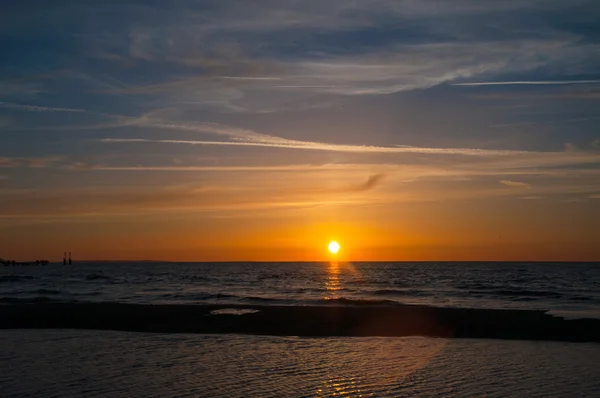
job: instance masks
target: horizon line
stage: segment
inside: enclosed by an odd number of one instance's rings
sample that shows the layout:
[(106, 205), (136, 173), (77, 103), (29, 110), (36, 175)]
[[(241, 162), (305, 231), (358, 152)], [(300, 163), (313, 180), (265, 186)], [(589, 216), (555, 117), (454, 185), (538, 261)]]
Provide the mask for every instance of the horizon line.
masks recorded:
[[(221, 263), (263, 263), (267, 264), (284, 263), (328, 263), (332, 262), (345, 263), (600, 263), (600, 259), (592, 260), (353, 260), (346, 260), (342, 259), (336, 260), (300, 260), (296, 261), (292, 260), (205, 260), (192, 261), (188, 260), (183, 261), (171, 260), (154, 260), (150, 259), (136, 260), (130, 260), (124, 259), (120, 260), (112, 259), (99, 260), (89, 259), (84, 259), (80, 260), (74, 260), (72, 265), (79, 263), (108, 263), (113, 262), (117, 263), (130, 262), (135, 262), (146, 263), (150, 262), (176, 264), (198, 264)], [(62, 259), (57, 261), (50, 261), (50, 264), (55, 263), (62, 263)]]

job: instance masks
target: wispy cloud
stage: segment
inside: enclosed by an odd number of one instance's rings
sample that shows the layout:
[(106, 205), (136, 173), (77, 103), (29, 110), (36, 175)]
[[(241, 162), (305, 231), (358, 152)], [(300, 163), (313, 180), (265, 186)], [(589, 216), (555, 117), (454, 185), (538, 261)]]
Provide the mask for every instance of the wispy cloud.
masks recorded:
[(79, 109), (68, 108), (52, 107), (41, 106), (29, 105), (17, 104), (4, 102), (0, 102), (0, 107), (5, 108), (35, 112), (65, 112), (82, 113), (86, 113), (87, 111)]
[(331, 171), (347, 171), (353, 169), (364, 169), (373, 165), (341, 164), (335, 164), (313, 165), (309, 164), (287, 165), (259, 166), (120, 166), (98, 165), (93, 165), (78, 163), (66, 167), (75, 170), (106, 171), (145, 172), (232, 172), (278, 172)]
[(371, 190), (378, 186), (384, 178), (386, 176), (383, 174), (377, 174), (370, 176), (364, 184), (362, 184), (354, 189), (352, 190), (358, 192), (363, 192)]
[(513, 85), (560, 85), (583, 84), (599, 84), (600, 80), (564, 80), (560, 81), (501, 81), (479, 82), (454, 83), (451, 85), (458, 86), (490, 86)]
[(539, 177), (559, 179), (588, 178), (595, 178), (600, 177), (600, 169), (594, 168), (570, 168), (558, 169), (554, 167), (542, 168), (531, 165), (522, 167), (518, 164), (498, 165), (487, 166), (479, 162), (463, 164), (459, 163), (455, 164), (432, 165), (379, 163), (339, 163), (317, 164), (302, 164), (259, 166), (145, 166), (118, 166), (102, 164), (92, 164), (77, 162), (75, 163), (57, 166), (62, 169), (78, 171), (117, 172), (172, 172), (176, 173), (185, 172), (220, 172), (227, 173), (248, 172), (252, 173), (305, 172), (309, 173), (338, 171), (349, 172), (377, 172), (364, 184), (359, 186), (375, 186), (384, 178), (375, 176), (393, 175), (404, 180), (431, 179), (440, 179), (451, 180), (455, 179), (468, 181), (471, 177), (491, 177), (498, 176)]
[[(392, 43), (373, 50), (346, 54), (326, 53), (319, 57), (307, 57), (290, 61), (262, 59), (253, 63), (245, 62), (236, 67), (237, 75), (233, 75), (225, 66), (214, 69), (219, 73), (206, 73), (177, 77), (167, 81), (133, 85), (116, 89), (114, 94), (143, 94), (163, 97), (166, 102), (185, 101), (233, 112), (261, 112), (286, 109), (292, 104), (295, 109), (312, 105), (322, 96), (342, 97), (372, 95), (382, 95), (427, 88), (461, 79), (470, 79), (502, 73), (511, 73), (528, 71), (562, 59), (567, 54), (577, 59), (598, 49), (578, 43), (576, 37), (567, 36), (561, 37), (554, 36), (542, 39), (523, 39), (516, 42), (469, 42), (451, 41), (443, 43), (403, 44)], [(600, 82), (596, 80), (580, 81), (533, 81), (456, 83), (465, 86), (504, 85), (579, 84)], [(227, 65), (235, 64), (235, 60), (227, 59), (216, 63)]]
[[(425, 185), (417, 189), (375, 190), (377, 178), (372, 175), (365, 184), (359, 186), (345, 185), (348, 180), (333, 186), (322, 180), (318, 181), (298, 174), (298, 178), (286, 179), (287, 184), (273, 183), (267, 178), (262, 179), (258, 185), (254, 182), (247, 184), (212, 186), (193, 185), (158, 187), (73, 188), (67, 191), (52, 189), (18, 190), (0, 190), (0, 218), (45, 217), (102, 217), (113, 216), (126, 217), (150, 214), (190, 214), (207, 212), (232, 214), (232, 212), (275, 211), (286, 209), (302, 209), (320, 206), (331, 206), (347, 208), (398, 203), (475, 200), (480, 199), (523, 197), (523, 189), (508, 190), (504, 189), (484, 188), (464, 183), (451, 189), (447, 187), (441, 188), (436, 184)], [(585, 185), (575, 184), (563, 186), (553, 185), (530, 189), (528, 197), (560, 194), (577, 195), (581, 197), (595, 197), (600, 188), (599, 183)]]
[(0, 157), (0, 167), (15, 167), (21, 164), (20, 160), (12, 158), (6, 157)]
[(399, 153), (455, 155), (472, 156), (503, 156), (528, 153), (525, 151), (499, 150), (492, 150), (465, 148), (434, 148), (402, 146), (396, 147), (392, 147), (333, 144), (317, 142), (310, 142), (284, 139), (271, 141), (214, 141), (192, 140), (128, 139), (129, 138), (106, 138), (99, 141), (106, 143), (151, 143), (174, 144), (197, 145), (243, 146), (291, 149), (299, 149), (323, 151), (359, 153)]
[(0, 218), (62, 216), (104, 217), (109, 216), (132, 216), (148, 214), (165, 213), (223, 212), (304, 208), (308, 206), (337, 205), (363, 205), (364, 199), (346, 197), (341, 190), (327, 192), (328, 196), (323, 197), (323, 190), (313, 190), (304, 192), (296, 190), (282, 190), (266, 193), (261, 188), (249, 189), (243, 188), (188, 186), (172, 186), (163, 188), (130, 188), (74, 189), (67, 193), (59, 190), (36, 190), (12, 192), (4, 190), (0, 196)]
[(510, 187), (521, 188), (531, 188), (531, 185), (527, 183), (523, 182), (507, 180), (500, 180), (499, 183), (506, 186)]
[(557, 119), (547, 120), (541, 120), (533, 122), (524, 122), (508, 123), (491, 125), (490, 127), (493, 128), (518, 127), (538, 125), (545, 124), (574, 123), (579, 123), (600, 120), (600, 117), (580, 117), (578, 118), (566, 118), (555, 120)]
[[(590, 0), (544, 2), (533, 0), (472, 3), (460, 0), (449, 5), (440, 0), (414, 1), (373, 0), (368, 2), (331, 0), (320, 4), (290, 1), (270, 2), (219, 2), (206, 7), (204, 2), (184, 1), (176, 8), (161, 3), (112, 5), (86, 4), (79, 7), (56, 6), (49, 11), (55, 18), (69, 16), (70, 26), (89, 33), (79, 36), (73, 48), (85, 47), (85, 55), (103, 63), (98, 69), (80, 54), (70, 54), (89, 69), (61, 75), (62, 81), (84, 83), (84, 89), (107, 95), (148, 96), (154, 102), (195, 102), (201, 106), (228, 112), (272, 112), (285, 109), (314, 106), (320, 96), (342, 97), (364, 95), (381, 95), (431, 87), (460, 80), (488, 79), (481, 83), (458, 83), (464, 85), (522, 84), (576, 84), (584, 81), (566, 80), (495, 82), (491, 78), (542, 69), (568, 74), (582, 73), (581, 64), (586, 63), (592, 72), (599, 60), (597, 43), (582, 40), (581, 35), (546, 24), (533, 28), (519, 16), (532, 10), (541, 13), (539, 18), (579, 7), (594, 9)], [(97, 32), (80, 17), (82, 13), (110, 23), (111, 30)], [(15, 17), (10, 20), (39, 24), (30, 17), (27, 7), (14, 7)], [(54, 38), (55, 28), (42, 23), (38, 28)], [(127, 18), (136, 14), (135, 25)], [(103, 78), (82, 78), (99, 75)], [(11, 28), (18, 30), (16, 22)]]
[(0, 157), (0, 168), (3, 167), (10, 168), (17, 167), (40, 168), (44, 168), (53, 167), (64, 161), (64, 157), (52, 156), (48, 156), (46, 157), (31, 157), (27, 158), (21, 157)]
[(187, 131), (202, 134), (213, 134), (228, 137), (231, 141), (219, 141), (184, 139), (115, 138), (106, 138), (99, 140), (105, 143), (138, 144), (143, 143), (150, 144), (224, 146), (259, 147), (321, 151), (349, 153), (377, 154), (401, 154), (448, 155), (485, 158), (487, 163), (478, 166), (483, 168), (510, 169), (518, 168), (545, 167), (600, 163), (600, 154), (593, 152), (570, 150), (559, 152), (541, 152), (493, 149), (465, 148), (443, 148), (404, 146), (400, 145), (392, 146), (350, 145), (297, 140), (264, 134), (251, 130), (232, 127), (211, 123), (168, 121), (154, 118), (149, 114), (136, 119), (126, 120), (127, 124), (161, 129)]
[[(0, 109), (11, 121), (0, 134), (0, 148), (5, 148), (0, 158), (0, 167), (11, 167), (9, 185), (36, 183), (16, 177), (37, 172), (20, 168), (53, 168), (52, 174), (65, 174), (64, 190), (24, 193), (0, 200), (22, 215), (50, 212), (78, 214), (126, 214), (133, 211), (200, 211), (317, 206), (326, 203), (362, 204), (441, 200), (439, 184), (445, 187), (443, 199), (533, 197), (568, 192), (584, 197), (597, 195), (600, 154), (590, 143), (597, 112), (590, 100), (581, 106), (562, 100), (559, 112), (554, 101), (535, 101), (539, 98), (598, 99), (600, 48), (595, 31), (600, 10), (593, 0), (507, 0), (503, 1), (433, 0), (221, 1), (181, 0), (176, 8), (166, 2), (124, 2), (107, 5), (95, 1), (42, 7), (46, 18), (40, 21), (25, 3), (11, 7), (2, 29), (11, 44), (0, 68), (3, 76), (23, 75), (0, 81)], [(509, 114), (472, 100), (491, 91), (492, 98), (511, 99), (519, 95), (538, 115)], [(192, 179), (217, 185), (214, 190), (187, 187), (165, 190), (143, 184)], [(503, 132), (488, 125), (519, 127), (532, 139), (507, 139)], [(196, 157), (209, 150), (216, 157), (234, 153), (240, 157), (230, 164), (223, 158), (208, 162)], [(73, 180), (82, 186), (102, 181), (113, 188), (87, 190), (65, 185)], [(145, 186), (119, 190), (113, 187), (133, 181)], [(564, 141), (576, 143), (585, 150), (560, 148)], [(70, 156), (66, 159), (44, 155), (50, 150)], [(53, 73), (57, 65), (71, 65), (69, 71)], [(224, 189), (226, 185), (245, 192), (241, 194)], [(6, 218), (10, 208), (0, 205)], [(204, 119), (230, 124), (203, 123)], [(566, 25), (557, 16), (568, 16)], [(415, 187), (402, 185), (410, 179)]]
[(407, 146), (381, 146), (336, 144), (290, 139), (261, 133), (250, 130), (226, 126), (212, 123), (165, 121), (145, 115), (137, 119), (125, 119), (124, 124), (162, 129), (188, 131), (204, 134), (212, 134), (229, 137), (231, 141), (186, 140), (170, 139), (122, 138), (104, 138), (99, 141), (106, 143), (149, 143), (172, 144), (201, 145), (248, 146), (325, 151), (363, 153), (407, 153), (476, 156), (502, 156), (522, 154), (527, 154), (527, 151), (480, 149), (476, 148), (431, 148)]

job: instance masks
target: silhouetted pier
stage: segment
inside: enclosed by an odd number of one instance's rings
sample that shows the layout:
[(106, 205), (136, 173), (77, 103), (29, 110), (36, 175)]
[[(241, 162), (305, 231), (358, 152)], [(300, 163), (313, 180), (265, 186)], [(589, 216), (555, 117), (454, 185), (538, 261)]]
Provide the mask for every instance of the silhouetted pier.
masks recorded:
[(63, 265), (72, 265), (72, 261), (71, 252), (68, 252), (68, 258), (67, 256), (67, 252), (64, 252), (63, 263)]
[(0, 264), (4, 266), (44, 266), (49, 264), (49, 260), (39, 260), (23, 262), (18, 262), (14, 260), (10, 260), (0, 259)]

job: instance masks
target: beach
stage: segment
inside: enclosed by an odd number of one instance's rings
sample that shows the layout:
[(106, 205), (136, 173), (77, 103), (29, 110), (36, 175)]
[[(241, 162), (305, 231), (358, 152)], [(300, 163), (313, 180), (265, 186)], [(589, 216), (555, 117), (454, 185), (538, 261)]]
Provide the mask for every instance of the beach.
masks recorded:
[(0, 335), (0, 383), (3, 397), (70, 397), (74, 396), (107, 397), (310, 397), (318, 396), (387, 397), (437, 396), (442, 397), (593, 397), (600, 395), (600, 370), (597, 360), (600, 356), (600, 344), (428, 338), (418, 337), (395, 337), (311, 338), (229, 335), (154, 334), (104, 331), (60, 330), (1, 330)]
[(263, 398), (268, 397), (600, 397), (600, 0), (318, 0), (124, 0), (120, 1), (26, 0), (2, 2), (0, 85), (0, 398), (143, 397)]
[(316, 396), (438, 397), (541, 397), (600, 396), (600, 316), (597, 286), (599, 263), (204, 263), (91, 262), (68, 266), (52, 264), (45, 267), (0, 267), (0, 391), (8, 397), (60, 397), (83, 396), (112, 397), (308, 397)]
[(600, 342), (600, 319), (584, 319), (568, 320), (552, 316), (540, 311), (488, 309), (442, 308), (414, 305), (386, 304), (302, 306), (216, 305), (147, 305), (104, 303), (37, 303), (0, 306), (0, 329), (34, 329), (63, 328), (109, 330), (167, 333), (230, 333), (283, 336), (324, 337), (349, 336), (421, 336), (459, 338), (488, 338), (517, 340), (543, 340), (573, 342)]

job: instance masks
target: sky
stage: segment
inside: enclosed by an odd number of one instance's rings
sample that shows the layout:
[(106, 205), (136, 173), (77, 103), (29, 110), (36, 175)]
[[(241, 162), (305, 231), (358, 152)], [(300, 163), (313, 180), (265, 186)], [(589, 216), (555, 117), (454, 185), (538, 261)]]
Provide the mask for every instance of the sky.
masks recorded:
[(600, 25), (600, 3), (596, 0), (219, 0), (130, 1), (21, 0), (4, 3), (0, 26), (0, 257), (24, 261), (39, 259), (60, 260), (66, 250), (76, 259), (206, 261), (316, 261), (328, 259), (327, 244), (335, 238), (341, 245), (339, 260), (357, 261), (502, 260), (600, 261)]

